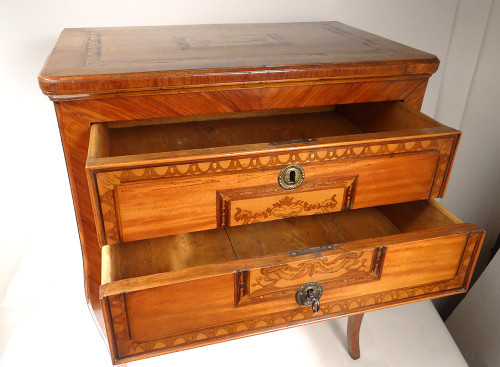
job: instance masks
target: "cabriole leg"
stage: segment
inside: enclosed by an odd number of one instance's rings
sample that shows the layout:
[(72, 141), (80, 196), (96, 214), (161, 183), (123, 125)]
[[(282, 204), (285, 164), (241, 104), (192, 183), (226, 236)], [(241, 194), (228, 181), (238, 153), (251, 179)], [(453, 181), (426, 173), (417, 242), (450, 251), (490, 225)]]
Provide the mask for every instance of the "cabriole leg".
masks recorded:
[(348, 318), (347, 334), (349, 354), (355, 360), (360, 358), (359, 337), (359, 333), (364, 313), (356, 315), (350, 316)]

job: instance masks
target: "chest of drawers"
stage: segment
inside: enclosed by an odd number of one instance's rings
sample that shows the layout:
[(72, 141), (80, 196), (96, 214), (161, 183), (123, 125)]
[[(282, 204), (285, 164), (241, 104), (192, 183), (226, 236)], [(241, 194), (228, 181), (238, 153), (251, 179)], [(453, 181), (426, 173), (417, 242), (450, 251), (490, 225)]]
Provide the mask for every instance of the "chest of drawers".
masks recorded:
[(107, 339), (114, 364), (340, 316), (350, 316), (348, 333), (352, 357), (360, 357), (357, 336), (363, 312), (466, 291), (484, 233), (478, 226), (463, 223), (432, 199), (443, 196), (460, 134), (419, 112), (427, 82), (439, 65), (436, 57), (336, 22), (311, 23), (74, 29), (64, 29), (39, 78), (41, 88), (55, 103), (77, 217), (84, 261), (85, 289), (91, 311)]

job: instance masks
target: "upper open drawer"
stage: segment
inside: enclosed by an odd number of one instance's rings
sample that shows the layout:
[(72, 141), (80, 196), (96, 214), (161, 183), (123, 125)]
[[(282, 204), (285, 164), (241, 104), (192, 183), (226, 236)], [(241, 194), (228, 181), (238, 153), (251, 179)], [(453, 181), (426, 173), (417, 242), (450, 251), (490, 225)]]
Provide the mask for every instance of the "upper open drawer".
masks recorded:
[(92, 126), (87, 168), (101, 245), (285, 218), (439, 197), (443, 194), (460, 133), (398, 102), (380, 102), (311, 109), (299, 109), (212, 116), (96, 124)]

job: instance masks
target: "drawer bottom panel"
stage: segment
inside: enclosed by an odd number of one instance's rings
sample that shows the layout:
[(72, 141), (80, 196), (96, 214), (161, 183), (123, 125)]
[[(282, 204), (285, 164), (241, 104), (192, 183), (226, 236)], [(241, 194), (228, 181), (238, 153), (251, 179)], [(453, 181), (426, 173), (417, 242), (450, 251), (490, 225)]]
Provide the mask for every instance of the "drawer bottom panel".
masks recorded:
[[(365, 282), (351, 283), (333, 282), (323, 290), (320, 313), (314, 314), (310, 306), (298, 306), (293, 294), (284, 295), (280, 285), (288, 290), (297, 288), (309, 281), (325, 282), (325, 274), (316, 266), (311, 265), (311, 271), (274, 282), (263, 301), (239, 305), (235, 295), (238, 291), (237, 276), (231, 273), (104, 297), (103, 304), (115, 343), (115, 362), (131, 360), (154, 354), (160, 354), (287, 327), (391, 306), (463, 291), (467, 288), (468, 282), (483, 235), (481, 230), (431, 238), (389, 244), (377, 248), (384, 248), (385, 255), (379, 276)], [(254, 272), (273, 270), (273, 274), (279, 274), (278, 266), (291, 266), (287, 264), (272, 267), (249, 269)], [(367, 249), (358, 249), (351, 252), (362, 255)], [(302, 261), (307, 265), (318, 259)], [(343, 262), (343, 267), (349, 267), (349, 263)], [(338, 276), (332, 271), (332, 278)]]

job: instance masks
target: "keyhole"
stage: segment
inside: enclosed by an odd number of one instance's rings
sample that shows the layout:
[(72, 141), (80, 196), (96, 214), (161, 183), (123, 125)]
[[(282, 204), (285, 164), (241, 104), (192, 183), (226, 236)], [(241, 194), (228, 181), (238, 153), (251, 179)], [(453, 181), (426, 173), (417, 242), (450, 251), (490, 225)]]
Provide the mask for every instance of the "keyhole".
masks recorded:
[(298, 165), (290, 165), (283, 168), (278, 175), (278, 182), (281, 187), (285, 189), (292, 189), (297, 187), (303, 182), (305, 174), (304, 169)]

